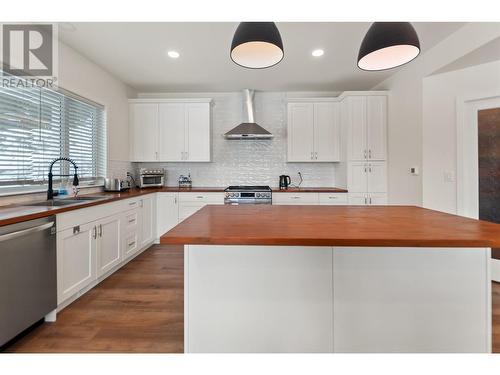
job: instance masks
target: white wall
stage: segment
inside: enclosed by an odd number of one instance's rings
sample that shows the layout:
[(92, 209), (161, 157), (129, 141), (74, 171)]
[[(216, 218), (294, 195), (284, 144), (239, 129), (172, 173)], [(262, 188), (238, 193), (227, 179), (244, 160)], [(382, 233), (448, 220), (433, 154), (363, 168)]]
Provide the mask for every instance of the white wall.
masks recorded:
[(212, 163), (133, 163), (138, 167), (163, 167), (167, 169), (167, 185), (177, 185), (179, 175), (191, 173), (194, 186), (224, 186), (240, 184), (278, 186), (278, 175), (285, 174), (290, 175), (293, 183), (298, 182), (297, 171), (301, 172), (304, 178), (303, 186), (336, 186), (335, 171), (338, 163), (286, 163), (287, 136), (286, 131), (286, 97), (304, 97), (337, 96), (339, 93), (327, 92), (295, 92), (291, 93), (281, 92), (256, 92), (254, 101), (255, 121), (274, 135), (273, 140), (226, 140), (222, 135), (243, 121), (243, 105), (241, 92), (230, 93), (199, 93), (139, 94), (140, 97), (190, 97), (213, 98), (212, 147)]
[[(390, 90), (388, 113), (388, 179), (389, 203), (422, 205), (422, 177), (426, 172), (422, 167), (422, 130), (423, 108), (423, 79), (439, 69), (500, 36), (500, 23), (469, 23), (420, 56), (409, 64), (401, 68), (397, 73), (373, 88), (377, 90)], [(409, 173), (409, 168), (413, 166), (419, 166), (422, 173), (418, 176), (414, 176)]]
[(61, 87), (105, 106), (108, 137), (108, 177), (121, 177), (124, 172), (130, 168), (129, 158), (128, 117), (128, 98), (136, 97), (135, 91), (105, 70), (60, 41), (59, 48), (59, 59), (58, 84)]
[[(457, 184), (456, 180), (457, 168), (456, 162), (457, 158), (456, 140), (457, 134), (456, 101), (458, 97), (488, 95), (494, 92), (500, 92), (500, 61), (497, 61), (460, 70), (428, 77), (423, 80), (423, 203), (424, 207), (435, 209), (451, 213), (456, 213), (457, 207)], [(445, 173), (454, 177), (453, 180), (445, 178)]]

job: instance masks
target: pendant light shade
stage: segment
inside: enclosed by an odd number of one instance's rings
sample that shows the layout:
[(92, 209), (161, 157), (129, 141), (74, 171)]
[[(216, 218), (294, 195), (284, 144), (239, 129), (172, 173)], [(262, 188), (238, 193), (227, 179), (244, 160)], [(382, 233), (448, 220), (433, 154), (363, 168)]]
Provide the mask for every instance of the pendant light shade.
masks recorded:
[(239, 65), (247, 68), (258, 69), (270, 67), (277, 64), (283, 59), (284, 55), (283, 45), (280, 33), (274, 22), (241, 22), (235, 32), (232, 42), (230, 55), (232, 60)]
[(420, 52), (420, 45), (417, 33), (411, 24), (407, 22), (376, 22), (371, 25), (361, 44), (358, 56), (358, 67), (364, 70), (375, 71), (393, 68), (404, 64), (416, 58)]

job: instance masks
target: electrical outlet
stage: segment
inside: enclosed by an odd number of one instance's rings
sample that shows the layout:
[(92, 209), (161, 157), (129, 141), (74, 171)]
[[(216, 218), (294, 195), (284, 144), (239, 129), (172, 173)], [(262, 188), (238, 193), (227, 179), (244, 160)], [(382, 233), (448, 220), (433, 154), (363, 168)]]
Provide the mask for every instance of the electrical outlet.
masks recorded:
[(419, 175), (419, 170), (418, 166), (412, 166), (414, 167), (410, 167), (410, 174), (415, 175), (415, 176)]

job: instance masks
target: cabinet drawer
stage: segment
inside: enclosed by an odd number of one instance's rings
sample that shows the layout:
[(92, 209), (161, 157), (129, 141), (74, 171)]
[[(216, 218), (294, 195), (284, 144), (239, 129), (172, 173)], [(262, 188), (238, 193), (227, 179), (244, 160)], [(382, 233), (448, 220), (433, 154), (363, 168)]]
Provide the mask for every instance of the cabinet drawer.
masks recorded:
[(187, 192), (185, 193), (179, 193), (179, 202), (199, 202), (209, 204), (224, 204), (224, 193), (199, 193)]
[(348, 198), (346, 193), (320, 193), (319, 196), (319, 203), (325, 205), (344, 205), (348, 203)]
[(125, 217), (124, 222), (127, 229), (127, 231), (131, 229), (136, 227), (138, 223), (138, 210), (136, 209), (132, 211), (128, 211), (125, 215)]
[(319, 203), (318, 193), (274, 193), (273, 196), (273, 204), (278, 204), (301, 205), (299, 204), (308, 205), (314, 205)]
[(126, 234), (123, 239), (123, 256), (125, 259), (136, 253), (139, 249), (139, 240), (138, 236), (137, 231), (134, 230)]

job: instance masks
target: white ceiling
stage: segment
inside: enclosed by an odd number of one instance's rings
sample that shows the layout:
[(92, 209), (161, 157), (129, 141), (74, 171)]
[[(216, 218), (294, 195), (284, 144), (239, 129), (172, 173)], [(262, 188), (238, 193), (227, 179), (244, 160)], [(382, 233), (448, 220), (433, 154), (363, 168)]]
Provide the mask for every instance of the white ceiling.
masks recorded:
[[(244, 88), (272, 91), (311, 91), (322, 90), (337, 91), (370, 89), (402, 67), (382, 72), (365, 72), (358, 69), (356, 63), (358, 48), (371, 23), (277, 23), (284, 44), (285, 58), (277, 66), (262, 70), (250, 70), (237, 66), (230, 60), (229, 49), (237, 23), (215, 23), (85, 23), (61, 24), (59, 31), (61, 40), (113, 74), (124, 82), (141, 92), (235, 91)], [(413, 23), (420, 38), (422, 50), (427, 50), (461, 27), (463, 23), (427, 23)], [(317, 48), (325, 49), (325, 55), (317, 59), (311, 56), (311, 51)], [(181, 55), (177, 60), (167, 57), (167, 50), (177, 50)]]

